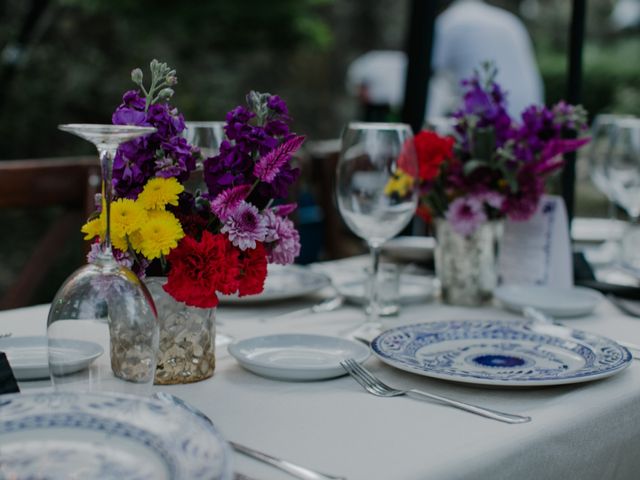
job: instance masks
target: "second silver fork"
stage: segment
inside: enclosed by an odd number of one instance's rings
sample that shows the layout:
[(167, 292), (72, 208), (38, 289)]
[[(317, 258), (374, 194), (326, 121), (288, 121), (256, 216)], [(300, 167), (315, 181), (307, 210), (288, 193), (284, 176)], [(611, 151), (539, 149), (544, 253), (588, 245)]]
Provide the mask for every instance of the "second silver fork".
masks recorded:
[(531, 421), (531, 417), (507, 413), (459, 401), (451, 398), (414, 389), (409, 389), (403, 390), (394, 388), (384, 383), (363, 367), (359, 363), (352, 359), (348, 359), (341, 362), (341, 366), (362, 386), (371, 394), (382, 397), (391, 397), (405, 395), (431, 399), (447, 405), (485, 417), (511, 424), (525, 423)]

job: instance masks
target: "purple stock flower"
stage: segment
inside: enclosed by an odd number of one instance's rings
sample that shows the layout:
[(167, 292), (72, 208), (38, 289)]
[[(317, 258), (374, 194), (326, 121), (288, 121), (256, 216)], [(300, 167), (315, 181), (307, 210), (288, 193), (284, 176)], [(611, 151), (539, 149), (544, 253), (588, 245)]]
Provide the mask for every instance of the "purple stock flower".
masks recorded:
[(249, 248), (256, 248), (256, 241), (263, 242), (267, 234), (267, 228), (266, 221), (260, 214), (257, 208), (249, 203), (244, 201), (239, 203), (234, 212), (229, 215), (221, 230), (222, 233), (227, 233), (229, 239), (233, 245), (244, 251)]
[(291, 159), (291, 155), (297, 151), (304, 141), (305, 136), (295, 136), (286, 141), (267, 154), (260, 158), (256, 163), (253, 172), (256, 177), (262, 181), (270, 184), (273, 182), (283, 166), (286, 163)]
[(286, 104), (279, 96), (275, 95), (271, 95), (267, 101), (267, 107), (273, 112), (278, 115), (288, 116), (288, 109)]
[(447, 220), (451, 223), (453, 230), (463, 236), (468, 236), (474, 233), (477, 228), (483, 223), (487, 221), (487, 216), (484, 210), (484, 203), (474, 197), (459, 197), (450, 204), (445, 216)]

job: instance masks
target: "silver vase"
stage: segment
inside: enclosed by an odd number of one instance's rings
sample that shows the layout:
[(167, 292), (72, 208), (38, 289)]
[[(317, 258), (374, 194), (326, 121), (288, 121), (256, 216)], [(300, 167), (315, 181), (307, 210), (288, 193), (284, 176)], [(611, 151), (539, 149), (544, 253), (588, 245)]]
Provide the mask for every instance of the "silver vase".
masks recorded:
[(148, 277), (145, 281), (156, 305), (160, 330), (159, 350), (155, 376), (155, 384), (176, 384), (196, 382), (211, 377), (215, 368), (215, 308), (200, 308), (189, 306), (176, 300), (163, 290), (162, 286), (166, 283), (166, 277)]
[(435, 261), (436, 273), (441, 285), (441, 295), (443, 302), (454, 305), (467, 306), (478, 306), (490, 301), (497, 282), (497, 250), (502, 233), (503, 225), (500, 221), (487, 222), (483, 224), (472, 234), (468, 236), (461, 235), (454, 230), (449, 222), (439, 218), (436, 222), (436, 233), (437, 245), (435, 251)]

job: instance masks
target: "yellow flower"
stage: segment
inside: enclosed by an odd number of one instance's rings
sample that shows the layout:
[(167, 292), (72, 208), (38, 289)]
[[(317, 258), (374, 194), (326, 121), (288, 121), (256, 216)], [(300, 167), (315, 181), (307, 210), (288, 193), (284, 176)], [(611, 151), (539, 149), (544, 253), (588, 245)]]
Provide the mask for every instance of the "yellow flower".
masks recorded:
[(402, 170), (399, 169), (388, 182), (384, 190), (385, 195), (389, 196), (395, 193), (400, 197), (405, 197), (413, 186), (413, 177), (412, 177)]
[(81, 228), (81, 232), (85, 234), (84, 240), (91, 240), (97, 237), (102, 237), (106, 228), (103, 216), (101, 214), (99, 217), (88, 221)]
[(143, 190), (138, 197), (138, 201), (146, 210), (163, 209), (167, 204), (174, 205), (178, 205), (178, 195), (184, 190), (184, 186), (180, 184), (176, 178), (165, 178), (157, 177), (149, 180), (146, 184)]
[(147, 213), (140, 203), (130, 199), (125, 198), (121, 198), (112, 203), (111, 210), (111, 223), (112, 235), (123, 236), (128, 235), (139, 229), (142, 224), (147, 220)]
[(171, 250), (177, 246), (179, 240), (184, 237), (184, 233), (178, 220), (172, 213), (160, 210), (149, 211), (148, 221), (143, 224), (139, 230), (139, 236), (135, 235), (131, 238), (134, 248), (145, 256), (148, 260), (158, 258), (162, 255), (167, 255)]

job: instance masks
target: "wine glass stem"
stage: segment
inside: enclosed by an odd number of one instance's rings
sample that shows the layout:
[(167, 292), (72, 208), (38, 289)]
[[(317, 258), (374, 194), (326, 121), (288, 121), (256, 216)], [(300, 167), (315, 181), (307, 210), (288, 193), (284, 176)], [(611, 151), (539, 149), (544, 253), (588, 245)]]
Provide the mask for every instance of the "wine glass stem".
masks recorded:
[(113, 255), (112, 250), (110, 227), (111, 221), (112, 182), (113, 159), (116, 152), (116, 148), (99, 147), (99, 155), (100, 159), (102, 183), (101, 190), (103, 207), (105, 211), (105, 232), (101, 242), (101, 251), (103, 255), (111, 257)]
[(379, 298), (378, 279), (379, 265), (381, 245), (375, 244), (376, 245), (369, 244), (370, 251), (371, 265), (369, 283), (369, 302), (367, 310), (367, 322), (377, 322), (379, 319), (380, 308), (379, 303)]

